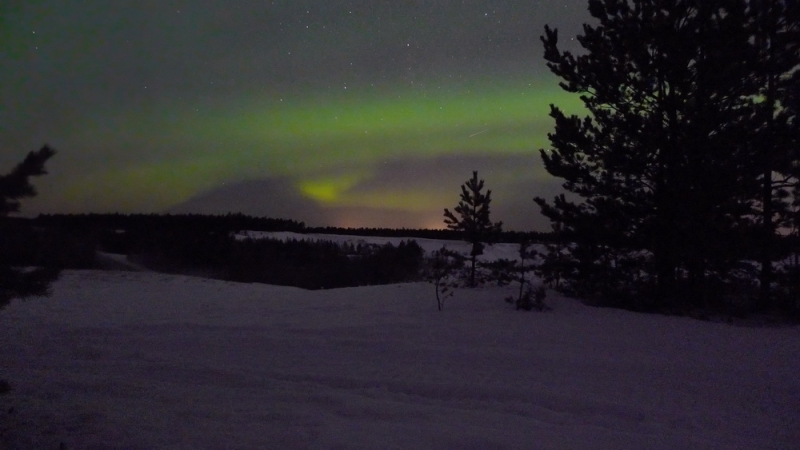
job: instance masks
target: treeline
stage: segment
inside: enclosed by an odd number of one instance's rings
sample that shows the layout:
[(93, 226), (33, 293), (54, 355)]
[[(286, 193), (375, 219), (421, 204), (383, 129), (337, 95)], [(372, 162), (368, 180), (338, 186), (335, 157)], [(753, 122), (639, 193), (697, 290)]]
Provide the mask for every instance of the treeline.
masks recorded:
[(273, 239), (236, 239), (234, 233), (241, 230), (307, 232), (303, 223), (284, 219), (258, 218), (237, 214), (212, 216), (192, 214), (178, 215), (135, 214), (81, 214), (77, 215), (42, 215), (34, 219), (4, 217), (0, 224), (0, 235), (14, 238), (0, 240), (0, 263), (15, 266), (35, 266), (78, 269), (103, 268), (104, 264), (97, 251), (126, 255), (130, 261), (155, 271), (204, 276), (232, 281), (268, 283), (314, 289), (393, 283), (418, 280), (424, 252), (415, 241), (402, 242), (398, 245), (342, 244), (304, 239), (282, 241)]
[[(328, 227), (307, 227), (304, 232), (306, 233), (327, 234), (333, 234), (355, 236), (388, 237), (419, 238), (423, 239), (446, 240), (461, 240), (465, 237), (462, 231), (447, 229), (371, 228), (350, 228)], [(497, 237), (497, 241), (507, 243), (536, 242), (549, 242), (552, 238), (552, 233), (546, 232), (541, 232), (501, 231)]]
[[(61, 233), (95, 241), (98, 250), (114, 253), (127, 254), (148, 241), (150, 235), (159, 234), (178, 235), (184, 233), (208, 232), (213, 233), (231, 233), (245, 230), (271, 232), (285, 231), (303, 234), (328, 234), (373, 237), (391, 237), (446, 240), (459, 240), (463, 238), (462, 232), (446, 229), (373, 228), (309, 227), (302, 222), (291, 220), (249, 216), (242, 214), (209, 215), (195, 214), (114, 214), (44, 214), (32, 219), (12, 219), (24, 222), (30, 220), (32, 225), (41, 230), (56, 230)], [(504, 231), (498, 237), (498, 241), (511, 243), (530, 242), (550, 242), (552, 233)]]
[(307, 289), (321, 289), (368, 285), (397, 283), (418, 280), (424, 254), (422, 248), (414, 241), (404, 241), (397, 245), (339, 244), (327, 241), (316, 241), (305, 239), (292, 239), (284, 241), (275, 239), (250, 239), (238, 240), (226, 234), (212, 232), (198, 235), (185, 234), (175, 235), (166, 233), (145, 244), (135, 253), (130, 256), (131, 260), (151, 269), (163, 272), (190, 274), (240, 282), (253, 282), (300, 287)]

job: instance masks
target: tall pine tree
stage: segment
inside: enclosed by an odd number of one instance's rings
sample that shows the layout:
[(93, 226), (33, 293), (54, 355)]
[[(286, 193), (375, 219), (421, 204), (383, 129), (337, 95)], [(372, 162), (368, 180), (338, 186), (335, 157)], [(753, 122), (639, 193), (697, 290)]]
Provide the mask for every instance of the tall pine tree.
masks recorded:
[(749, 36), (743, 26), (747, 2), (736, 0), (589, 0), (589, 11), (600, 25), (584, 25), (584, 34), (577, 39), (586, 51), (578, 57), (558, 49), (558, 32), (546, 26), (543, 40), (548, 67), (563, 80), (562, 89), (580, 95), (589, 117), (566, 116), (556, 105), (550, 108), (557, 127), (549, 136), (552, 148), (540, 151), (548, 173), (565, 180), (563, 187), (576, 196), (559, 196), (551, 203), (536, 197), (543, 214), (560, 227), (561, 237), (568, 240), (569, 266), (563, 273), (574, 292), (630, 307), (660, 307), (677, 300), (699, 302), (709, 297), (708, 282), (726, 279), (741, 256), (739, 240), (755, 182), (749, 171), (753, 159), (741, 143), (746, 132), (744, 99), (750, 93), (746, 60)]
[(754, 214), (760, 227), (757, 256), (761, 265), (760, 276), (760, 307), (767, 310), (773, 306), (771, 289), (774, 279), (773, 262), (783, 256), (777, 250), (779, 238), (778, 229), (791, 227), (791, 217), (792, 204), (797, 191), (797, 168), (800, 158), (798, 147), (800, 128), (796, 106), (800, 77), (797, 70), (800, 59), (800, 2), (785, 0), (752, 0), (748, 3), (747, 26), (751, 36), (751, 49), (752, 115), (749, 122), (755, 166), (761, 191), (754, 202)]
[(481, 193), (484, 187), (484, 180), (478, 180), (478, 171), (473, 171), (473, 176), (461, 186), (461, 200), (454, 210), (455, 214), (446, 208), (444, 209), (445, 223), (449, 229), (463, 232), (464, 240), (472, 244), (470, 255), (471, 266), (470, 271), (469, 286), (475, 286), (476, 282), (475, 274), (477, 256), (483, 254), (484, 244), (493, 242), (502, 229), (502, 222), (491, 223), (490, 216), (491, 190), (487, 190), (485, 194)]

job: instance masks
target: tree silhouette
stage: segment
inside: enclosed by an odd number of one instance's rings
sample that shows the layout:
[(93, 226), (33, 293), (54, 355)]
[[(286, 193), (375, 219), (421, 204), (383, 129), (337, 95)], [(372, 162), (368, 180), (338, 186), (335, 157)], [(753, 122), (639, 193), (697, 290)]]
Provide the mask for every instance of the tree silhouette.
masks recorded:
[(553, 105), (550, 112), (555, 121), (555, 131), (549, 135), (552, 148), (540, 151), (548, 173), (565, 180), (563, 186), (576, 197), (557, 196), (552, 203), (536, 198), (543, 214), (561, 227), (560, 234), (567, 239), (570, 269), (566, 274), (573, 290), (628, 303), (648, 299), (652, 308), (675, 302), (703, 303), (713, 291), (708, 284), (730, 278), (736, 265), (746, 255), (742, 237), (751, 228), (748, 219), (758, 184), (753, 147), (747, 145), (754, 93), (750, 52), (752, 34), (747, 27), (748, 1), (740, 0), (589, 0), (589, 11), (600, 25), (586, 25), (578, 40), (586, 51), (578, 57), (558, 49), (558, 31), (547, 27), (542, 38), (549, 69), (562, 79), (561, 88), (580, 95), (589, 117), (568, 116)]
[(426, 262), (424, 273), (424, 278), (434, 285), (438, 311), (443, 311), (445, 299), (454, 295), (454, 291), (459, 286), (459, 282), (457, 278), (453, 278), (463, 267), (465, 257), (457, 252), (449, 250), (444, 245), (442, 248), (433, 252)]
[(446, 208), (444, 209), (445, 223), (449, 229), (463, 232), (464, 240), (472, 244), (470, 255), (471, 265), (469, 279), (469, 286), (474, 287), (476, 283), (475, 276), (477, 256), (483, 254), (484, 244), (493, 242), (498, 234), (502, 231), (502, 222), (491, 223), (490, 216), (491, 190), (487, 190), (485, 194), (481, 192), (484, 186), (484, 181), (478, 179), (478, 172), (473, 170), (473, 177), (464, 183), (461, 187), (462, 191), (460, 196), (461, 200), (454, 210), (455, 214)]
[(774, 280), (773, 262), (780, 257), (776, 249), (778, 240), (777, 229), (791, 222), (792, 201), (796, 199), (797, 183), (797, 168), (800, 163), (798, 113), (796, 107), (797, 93), (800, 89), (800, 77), (796, 69), (800, 55), (800, 3), (793, 1), (771, 0), (750, 0), (746, 25), (752, 36), (751, 67), (752, 74), (750, 78), (754, 91), (750, 129), (753, 133), (755, 156), (754, 166), (759, 172), (760, 192), (755, 203), (756, 213), (760, 218), (760, 232), (758, 258), (761, 265), (760, 276), (760, 300), (763, 310), (771, 307), (771, 286)]
[[(19, 212), (20, 208), (20, 199), (35, 196), (37, 190), (29, 183), (29, 178), (46, 174), (44, 163), (56, 153), (49, 146), (44, 146), (38, 151), (30, 152), (22, 163), (18, 164), (9, 174), (0, 176), (0, 222), (3, 226), (0, 230), (0, 240), (9, 240), (14, 239), (12, 228), (6, 219), (9, 214)], [(13, 299), (47, 294), (50, 283), (56, 279), (59, 271), (51, 268), (25, 269), (14, 267), (13, 262), (2, 258), (0, 262), (0, 310), (4, 307)]]

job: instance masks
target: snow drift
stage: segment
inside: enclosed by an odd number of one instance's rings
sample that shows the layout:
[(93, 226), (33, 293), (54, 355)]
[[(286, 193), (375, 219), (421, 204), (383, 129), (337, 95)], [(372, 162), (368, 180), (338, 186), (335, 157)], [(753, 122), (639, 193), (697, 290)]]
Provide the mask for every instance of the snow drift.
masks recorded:
[(141, 272), (66, 271), (54, 287), (53, 297), (13, 303), (0, 314), (0, 377), (10, 379), (15, 390), (1, 398), (0, 444), (10, 448), (57, 448), (62, 441), (69, 449), (378, 448), (451, 448), (455, 449), (566, 448), (792, 448), (800, 441), (800, 329), (744, 327), (590, 307), (551, 294), (548, 301), (554, 310), (548, 313), (519, 313), (502, 300), (512, 288), (459, 290), (443, 313), (437, 313), (432, 285), (421, 283), (316, 291)]

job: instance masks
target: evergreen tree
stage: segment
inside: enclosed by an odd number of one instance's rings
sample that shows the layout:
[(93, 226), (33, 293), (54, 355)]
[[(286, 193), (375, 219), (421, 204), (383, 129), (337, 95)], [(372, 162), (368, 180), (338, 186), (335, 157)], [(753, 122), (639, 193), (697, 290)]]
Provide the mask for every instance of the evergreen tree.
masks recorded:
[(458, 279), (453, 277), (463, 268), (465, 257), (457, 252), (449, 250), (444, 245), (442, 248), (433, 252), (426, 262), (424, 273), (424, 278), (434, 285), (438, 311), (443, 311), (445, 299), (454, 295), (454, 291), (459, 285)]
[(506, 302), (515, 304), (517, 310), (523, 310), (530, 311), (534, 309), (544, 311), (550, 309), (543, 303), (546, 296), (546, 291), (543, 285), (534, 286), (531, 280), (529, 280), (527, 274), (540, 266), (532, 261), (539, 256), (539, 252), (532, 248), (530, 241), (521, 241), (518, 247), (518, 260), (501, 259), (486, 265), (493, 271), (491, 276), (500, 286), (512, 282), (518, 284), (518, 293), (516, 298), (512, 295), (505, 298)]
[(777, 232), (779, 227), (790, 227), (792, 203), (797, 187), (797, 166), (800, 161), (798, 134), (800, 130), (796, 106), (800, 77), (796, 69), (800, 60), (800, 3), (795, 1), (775, 0), (752, 0), (748, 3), (747, 26), (751, 36), (751, 81), (754, 85), (752, 112), (750, 119), (754, 154), (754, 167), (758, 172), (760, 192), (755, 202), (755, 215), (759, 217), (760, 232), (758, 258), (761, 265), (760, 278), (760, 305), (763, 310), (771, 307), (771, 286), (774, 280), (773, 262), (781, 257), (777, 249), (779, 238)]
[(462, 185), (461, 200), (454, 210), (455, 214), (446, 208), (444, 209), (445, 223), (449, 229), (463, 232), (464, 240), (472, 244), (470, 255), (471, 265), (469, 279), (469, 286), (474, 287), (476, 283), (475, 274), (477, 256), (483, 254), (484, 244), (494, 242), (495, 238), (502, 230), (502, 222), (491, 223), (490, 216), (491, 190), (487, 190), (485, 195), (481, 192), (484, 186), (484, 180), (478, 180), (478, 171), (473, 171), (473, 177)]
[[(55, 151), (45, 145), (38, 151), (30, 152), (22, 163), (18, 164), (9, 174), (0, 176), (0, 229), (0, 241), (15, 239), (11, 235), (13, 227), (5, 219), (9, 214), (19, 212), (20, 208), (20, 199), (35, 196), (36, 191), (29, 181), (30, 177), (45, 175), (44, 163), (54, 155)], [(0, 262), (0, 310), (14, 298), (23, 298), (31, 296), (44, 295), (48, 292), (49, 284), (58, 277), (58, 271), (51, 268), (42, 268), (30, 270), (26, 270), (14, 267), (14, 262), (1, 257)]]
[[(761, 265), (761, 309), (781, 308), (800, 313), (800, 227), (800, 72), (797, 67), (800, 56), (800, 2), (784, 0), (751, 0), (751, 25), (754, 30), (756, 54), (754, 69), (760, 88), (755, 116), (755, 140), (761, 144), (762, 152), (769, 158), (760, 165), (762, 186), (760, 209), (762, 232), (760, 259)], [(774, 298), (770, 288), (777, 282), (782, 298)], [(773, 261), (788, 259), (793, 263), (772, 267)], [(766, 202), (771, 196), (772, 204)], [(788, 231), (789, 236), (780, 236)]]
[(543, 214), (561, 227), (560, 235), (569, 241), (569, 270), (562, 272), (574, 291), (616, 301), (633, 308), (643, 298), (651, 299), (656, 307), (677, 300), (699, 302), (709, 298), (708, 282), (726, 280), (744, 253), (741, 236), (748, 230), (746, 218), (756, 185), (751, 149), (746, 146), (748, 108), (746, 100), (752, 92), (747, 53), (751, 35), (745, 29), (747, 1), (741, 0), (589, 0), (589, 9), (599, 26), (584, 25), (584, 34), (577, 39), (587, 52), (579, 56), (558, 50), (558, 32), (546, 26), (543, 40), (548, 67), (563, 80), (562, 89), (580, 95), (589, 117), (568, 116), (551, 104), (556, 126), (550, 137), (552, 149), (540, 151), (548, 173), (565, 180), (564, 188), (581, 198), (577, 203), (560, 194), (552, 203), (536, 197)]

